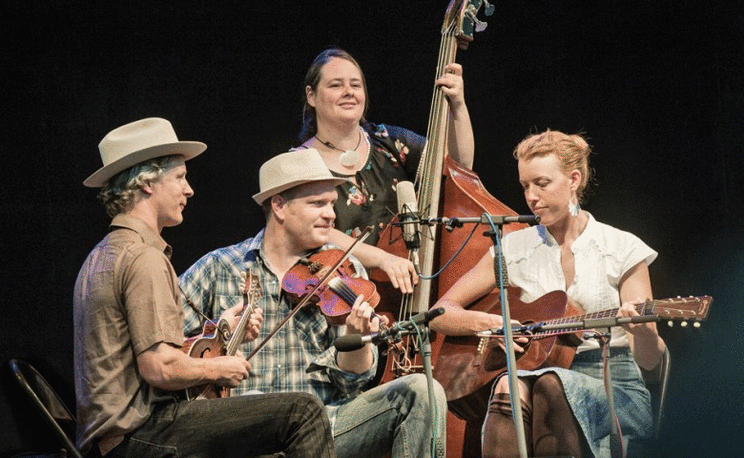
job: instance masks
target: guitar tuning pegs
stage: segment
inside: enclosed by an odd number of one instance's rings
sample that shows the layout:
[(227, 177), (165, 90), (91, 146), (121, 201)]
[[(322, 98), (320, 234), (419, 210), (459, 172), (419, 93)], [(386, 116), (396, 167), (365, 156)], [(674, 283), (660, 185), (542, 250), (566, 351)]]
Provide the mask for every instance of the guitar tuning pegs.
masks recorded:
[(674, 322), (671, 320), (667, 321), (667, 323), (668, 327), (672, 328), (674, 326)]
[(701, 327), (701, 323), (697, 321), (696, 320), (693, 324), (694, 329), (695, 328), (699, 328)]
[(687, 327), (688, 323), (687, 321), (682, 321), (680, 324), (681, 327)]

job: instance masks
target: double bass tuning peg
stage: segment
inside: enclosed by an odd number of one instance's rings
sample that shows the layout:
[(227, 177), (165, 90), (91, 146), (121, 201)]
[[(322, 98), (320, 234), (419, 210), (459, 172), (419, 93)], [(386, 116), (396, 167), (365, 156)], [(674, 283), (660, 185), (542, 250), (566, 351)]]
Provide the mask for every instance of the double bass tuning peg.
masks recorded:
[(484, 11), (487, 16), (491, 16), (494, 13), (495, 9), (494, 5), (493, 5), (487, 1), (489, 0), (483, 0), (483, 1), (485, 5), (485, 9)]
[[(485, 30), (487, 26), (487, 23), (478, 19), (477, 16), (478, 10), (482, 3), (478, 3), (477, 5), (469, 4), (465, 10), (465, 13), (468, 17), (473, 23), (475, 27), (475, 32), (481, 32)], [(486, 16), (491, 16), (496, 8), (486, 0), (482, 0), (485, 5), (485, 11)]]

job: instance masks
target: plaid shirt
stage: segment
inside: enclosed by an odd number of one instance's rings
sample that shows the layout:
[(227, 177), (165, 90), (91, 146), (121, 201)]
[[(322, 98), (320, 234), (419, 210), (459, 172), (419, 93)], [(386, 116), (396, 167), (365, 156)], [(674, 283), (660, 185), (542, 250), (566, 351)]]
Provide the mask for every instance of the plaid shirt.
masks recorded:
[[(363, 375), (341, 371), (336, 362), (336, 350), (333, 344), (343, 327), (330, 326), (317, 306), (306, 306), (295, 314), (251, 360), (250, 376), (231, 392), (235, 395), (248, 394), (252, 391), (268, 392), (307, 392), (317, 395), (326, 406), (333, 425), (335, 418), (335, 407), (353, 399), (364, 385), (374, 377), (377, 366), (377, 350), (375, 346), (374, 364)], [(188, 300), (199, 310), (212, 319), (218, 318), (222, 312), (242, 301), (247, 271), (251, 266), (262, 288), (262, 295), (255, 305), (263, 309), (263, 321), (258, 339), (241, 346), (240, 351), (247, 356), (290, 312), (294, 305), (282, 291), (281, 282), (265, 263), (262, 230), (258, 235), (243, 242), (208, 253), (178, 278), (183, 297), (185, 317), (184, 330), (187, 336), (201, 331), (201, 317), (187, 304)], [(363, 267), (353, 259), (358, 272), (364, 272)]]

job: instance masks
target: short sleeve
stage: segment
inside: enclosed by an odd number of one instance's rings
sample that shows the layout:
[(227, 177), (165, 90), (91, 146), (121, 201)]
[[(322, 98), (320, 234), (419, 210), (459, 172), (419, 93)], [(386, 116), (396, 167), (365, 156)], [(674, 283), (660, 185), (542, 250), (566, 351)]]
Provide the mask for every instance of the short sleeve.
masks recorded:
[(124, 306), (135, 354), (138, 355), (156, 343), (165, 342), (180, 347), (184, 341), (182, 329), (183, 313), (177, 291), (177, 278), (168, 258), (156, 249), (149, 246), (143, 249), (128, 253), (120, 259), (125, 260), (129, 257), (132, 262), (123, 262), (122, 283), (120, 287)]

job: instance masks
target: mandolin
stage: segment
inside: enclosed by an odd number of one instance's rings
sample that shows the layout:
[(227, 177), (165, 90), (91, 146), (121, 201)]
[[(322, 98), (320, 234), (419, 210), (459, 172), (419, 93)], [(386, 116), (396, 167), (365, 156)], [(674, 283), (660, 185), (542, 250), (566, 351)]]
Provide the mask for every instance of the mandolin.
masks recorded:
[[(199, 358), (209, 358), (221, 356), (234, 356), (244, 339), (247, 326), (256, 303), (262, 294), (262, 289), (257, 276), (249, 269), (246, 275), (246, 289), (244, 293), (244, 308), (240, 319), (234, 331), (230, 335), (229, 326), (225, 320), (221, 320), (216, 326), (210, 322), (206, 325), (202, 334), (185, 340), (182, 349), (188, 356)], [(186, 393), (188, 400), (203, 399), (210, 399), (230, 396), (230, 388), (223, 387), (213, 384), (206, 384), (187, 388)]]

